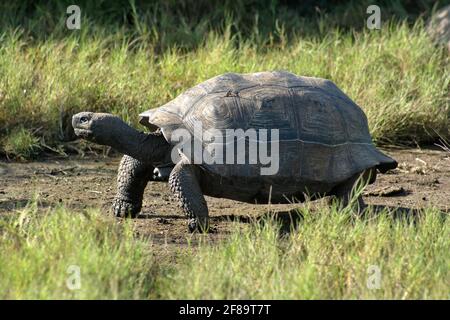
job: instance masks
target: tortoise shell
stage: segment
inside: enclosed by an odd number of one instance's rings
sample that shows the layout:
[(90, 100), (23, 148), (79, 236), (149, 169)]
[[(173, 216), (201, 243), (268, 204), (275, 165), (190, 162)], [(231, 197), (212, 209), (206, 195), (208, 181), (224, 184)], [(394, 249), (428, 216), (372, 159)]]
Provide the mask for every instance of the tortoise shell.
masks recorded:
[[(283, 71), (243, 74), (229, 73), (217, 76), (195, 86), (168, 103), (158, 108), (149, 110), (140, 114), (141, 123), (153, 130), (159, 128), (170, 143), (173, 130), (185, 127), (196, 139), (203, 140), (194, 133), (194, 124), (199, 120), (202, 124), (203, 130), (217, 129), (223, 132), (227, 129), (279, 129), (279, 170), (275, 177), (289, 180), (319, 182), (333, 184), (343, 181), (355, 174), (376, 166), (382, 173), (397, 166), (396, 161), (379, 151), (373, 144), (369, 131), (367, 119), (363, 111), (331, 81), (324, 79), (300, 76)], [(201, 164), (206, 170), (227, 178), (260, 176), (260, 165), (242, 164), (231, 165), (221, 164)], [(203, 142), (203, 148), (208, 148), (209, 141)]]

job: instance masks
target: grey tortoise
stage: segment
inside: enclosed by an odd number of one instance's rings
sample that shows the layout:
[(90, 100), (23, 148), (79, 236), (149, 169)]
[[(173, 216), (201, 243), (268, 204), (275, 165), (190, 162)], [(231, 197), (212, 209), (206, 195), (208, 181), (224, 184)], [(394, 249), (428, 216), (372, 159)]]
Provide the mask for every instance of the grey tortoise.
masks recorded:
[[(151, 179), (168, 180), (171, 189), (188, 219), (189, 230), (208, 231), (208, 209), (204, 195), (235, 200), (250, 203), (288, 203), (329, 196), (339, 199), (342, 206), (348, 206), (353, 187), (357, 181), (375, 182), (377, 171), (382, 173), (397, 167), (397, 162), (379, 151), (373, 144), (364, 112), (330, 80), (300, 76), (284, 71), (274, 71), (245, 74), (228, 73), (214, 77), (188, 90), (163, 106), (143, 112), (140, 116), (140, 123), (149, 128), (150, 133), (140, 132), (113, 115), (104, 113), (82, 112), (73, 116), (72, 123), (76, 136), (103, 145), (109, 146), (124, 154), (118, 170), (118, 186), (113, 205), (115, 216), (135, 216), (141, 211), (144, 189)], [(196, 163), (190, 155), (179, 149), (179, 159), (174, 164), (172, 152), (175, 144), (171, 136), (181, 128), (186, 129), (195, 139), (200, 138), (194, 129), (194, 124), (201, 122), (203, 130), (214, 129), (224, 132), (228, 129), (277, 129), (279, 133), (279, 169), (275, 174), (261, 175), (262, 164), (245, 164)], [(356, 204), (359, 210), (365, 206), (360, 195)], [(212, 141), (201, 141), (203, 150), (209, 148)]]

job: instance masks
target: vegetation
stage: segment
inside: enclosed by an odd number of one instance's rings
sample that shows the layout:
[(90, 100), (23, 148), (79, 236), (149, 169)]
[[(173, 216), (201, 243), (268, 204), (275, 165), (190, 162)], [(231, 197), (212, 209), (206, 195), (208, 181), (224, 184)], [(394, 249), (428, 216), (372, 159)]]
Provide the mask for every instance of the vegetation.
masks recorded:
[(185, 263), (177, 265), (169, 276), (160, 280), (158, 290), (164, 298), (176, 299), (371, 299), (449, 299), (447, 284), (450, 279), (448, 268), (450, 260), (446, 253), (450, 248), (448, 219), (438, 210), (430, 208), (419, 213), (417, 217), (395, 215), (387, 210), (376, 213), (369, 211), (364, 218), (355, 217), (349, 208), (339, 210), (335, 207), (323, 207), (315, 212), (306, 206), (299, 210), (301, 220), (297, 229), (280, 237), (280, 224), (271, 218), (263, 224), (256, 224), (243, 231), (235, 231), (229, 239), (215, 247), (204, 245), (199, 248), (197, 254), (188, 256)]
[[(149, 253), (148, 243), (134, 239), (130, 224), (119, 225), (112, 220), (99, 214), (98, 210), (89, 210), (85, 212), (70, 212), (62, 207), (51, 209), (45, 212), (38, 210), (38, 201), (33, 201), (28, 207), (10, 216), (2, 216), (0, 222), (0, 279), (0, 299), (129, 299), (142, 297), (147, 295), (152, 282), (152, 270), (154, 262)], [(79, 283), (76, 278), (79, 270)]]
[[(449, 221), (437, 210), (430, 208), (423, 211), (415, 218), (393, 218), (392, 213), (386, 212), (356, 218), (350, 210), (337, 211), (336, 207), (324, 207), (316, 211), (304, 206), (299, 212), (302, 217), (296, 229), (292, 228), (289, 233), (283, 233), (279, 223), (273, 218), (244, 227), (236, 227), (229, 238), (212, 246), (206, 241), (173, 254), (171, 259), (156, 259), (148, 239), (134, 237), (131, 223), (117, 224), (93, 210), (82, 213), (69, 211), (61, 207), (41, 213), (35, 202), (19, 212), (2, 218), (0, 225), (0, 298), (27, 299), (31, 298), (98, 299), (158, 298), (179, 299), (309, 299), (322, 298), (339, 299), (343, 298), (428, 299), (448, 299), (450, 234)], [(70, 266), (80, 267), (80, 289), (70, 290), (67, 284), (73, 274)], [(379, 282), (374, 277), (379, 270), (380, 274)]]
[[(81, 30), (69, 30), (66, 26), (66, 9), (73, 1), (25, 0), (0, 3), (0, 154), (17, 159), (31, 159), (45, 149), (64, 154), (65, 147), (82, 152), (85, 144), (74, 147), (68, 143), (74, 138), (70, 123), (71, 115), (82, 110), (113, 112), (137, 127), (138, 112), (162, 105), (193, 85), (222, 73), (285, 69), (297, 74), (331, 79), (366, 111), (372, 136), (377, 144), (421, 144), (438, 142), (448, 149), (450, 138), (450, 59), (445, 49), (434, 45), (425, 31), (425, 21), (436, 8), (446, 5), (450, 1), (408, 0), (379, 0), (383, 23), (380, 31), (365, 28), (366, 8), (374, 1), (304, 1), (300, 4), (284, 0), (194, 1), (190, 0), (146, 1), (135, 0), (99, 1), (77, 0), (82, 11)], [(0, 299), (129, 299), (133, 298), (206, 299), (222, 298), (233, 299), (305, 299), (324, 298), (449, 299), (450, 233), (449, 218), (430, 206), (413, 217), (395, 218), (392, 212), (368, 212), (364, 217), (356, 216), (348, 209), (339, 210), (335, 206), (313, 209), (305, 205), (298, 212), (298, 225), (287, 230), (274, 218), (235, 227), (225, 240), (211, 245), (206, 234), (198, 245), (169, 252), (169, 259), (161, 259), (157, 252), (158, 245), (136, 234), (132, 221), (118, 222), (100, 213), (99, 209), (72, 211), (62, 206), (43, 210), (38, 198), (22, 209), (0, 216)]]
[[(381, 30), (365, 29), (365, 1), (319, 6), (295, 6), (271, 1), (256, 6), (249, 1), (211, 3), (183, 1), (146, 4), (133, 1), (124, 1), (111, 5), (105, 2), (95, 4), (81, 1), (82, 15), (81, 30), (68, 30), (65, 25), (67, 2), (25, 1), (14, 4), (2, 5), (0, 25), (0, 149), (4, 153), (24, 158), (34, 155), (36, 139), (27, 139), (29, 146), (14, 142), (18, 132), (34, 133), (51, 148), (73, 139), (70, 122), (71, 114), (81, 110), (106, 111), (116, 113), (137, 126), (138, 112), (163, 104), (197, 83), (224, 72), (249, 72), (277, 69), (285, 69), (298, 74), (332, 79), (366, 111), (374, 139), (379, 144), (406, 144), (434, 142), (438, 136), (449, 138), (449, 58), (444, 49), (434, 46), (424, 30), (424, 23), (417, 10), (426, 15), (433, 9), (432, 2), (420, 1), (415, 6), (398, 2), (381, 3), (385, 19)], [(210, 12), (205, 17), (196, 12)]]
[(22, 159), (26, 159), (31, 158), (37, 154), (41, 147), (39, 138), (36, 137), (31, 131), (20, 126), (18, 126), (11, 131), (4, 139), (3, 144), (3, 148), (7, 156), (12, 156), (16, 158)]

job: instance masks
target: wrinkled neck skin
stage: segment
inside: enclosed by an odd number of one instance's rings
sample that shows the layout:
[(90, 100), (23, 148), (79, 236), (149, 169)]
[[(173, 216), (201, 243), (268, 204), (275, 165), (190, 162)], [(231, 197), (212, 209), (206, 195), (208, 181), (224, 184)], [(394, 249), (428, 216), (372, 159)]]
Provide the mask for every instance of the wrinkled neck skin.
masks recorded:
[(172, 162), (170, 156), (171, 150), (171, 146), (160, 132), (148, 133), (140, 132), (129, 126), (123, 122), (119, 127), (114, 128), (106, 141), (102, 141), (102, 144), (110, 146), (120, 152), (130, 156), (140, 161), (150, 163), (155, 166)]

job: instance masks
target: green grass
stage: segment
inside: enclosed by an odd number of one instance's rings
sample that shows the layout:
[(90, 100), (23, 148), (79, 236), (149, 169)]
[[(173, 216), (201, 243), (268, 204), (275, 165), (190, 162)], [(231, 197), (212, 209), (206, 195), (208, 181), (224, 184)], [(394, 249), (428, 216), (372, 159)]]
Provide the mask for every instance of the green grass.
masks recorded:
[(8, 157), (12, 157), (18, 159), (28, 159), (36, 156), (40, 149), (41, 149), (40, 140), (34, 133), (29, 130), (19, 126), (13, 129), (11, 133), (5, 137), (3, 143), (3, 147), (4, 151)]
[[(278, 226), (272, 222), (265, 225), (254, 225), (248, 231), (235, 231), (228, 240), (212, 248), (207, 245), (200, 246), (197, 254), (188, 258), (185, 263), (175, 266), (172, 274), (160, 282), (158, 290), (164, 298), (179, 299), (376, 299), (448, 299), (450, 295), (448, 284), (450, 280), (450, 259), (448, 255), (450, 248), (450, 224), (435, 210), (426, 210), (415, 225), (411, 220), (396, 221), (386, 212), (368, 219), (352, 219), (349, 212), (339, 212), (326, 208), (317, 213), (302, 209), (303, 220), (295, 232), (280, 239)], [(370, 276), (374, 275), (374, 266), (380, 270), (379, 287)], [(367, 285), (368, 281), (374, 285), (370, 289)]]
[[(418, 219), (394, 219), (386, 212), (363, 219), (354, 217), (349, 210), (338, 211), (335, 207), (324, 207), (317, 211), (310, 210), (307, 206), (300, 210), (303, 217), (297, 228), (289, 233), (280, 233), (280, 225), (270, 219), (247, 226), (236, 225), (227, 239), (215, 244), (202, 243), (180, 251), (172, 251), (173, 259), (161, 259), (152, 250), (149, 241), (134, 236), (131, 224), (121, 224), (92, 210), (84, 214), (69, 211), (63, 208), (55, 208), (43, 213), (33, 204), (19, 212), (2, 218), (0, 226), (0, 298), (21, 299), (37, 298), (50, 299), (108, 298), (229, 299), (340, 299), (344, 298), (357, 299), (375, 298), (398, 299), (450, 299), (448, 287), (450, 279), (450, 221), (433, 208), (424, 210)], [(66, 283), (71, 274), (67, 272), (70, 265), (80, 266), (82, 287), (78, 290), (68, 290)], [(377, 266), (381, 273), (379, 289), (369, 289), (367, 283), (373, 274), (370, 266)]]
[(372, 135), (377, 142), (393, 144), (434, 141), (437, 132), (445, 137), (449, 136), (449, 91), (450, 77), (448, 59), (440, 49), (434, 49), (421, 24), (411, 28), (404, 24), (386, 26), (383, 30), (356, 34), (333, 32), (319, 40), (314, 38), (299, 38), (269, 49), (256, 47), (252, 42), (241, 42), (237, 48), (234, 40), (229, 34), (221, 35), (212, 32), (201, 47), (193, 51), (185, 52), (172, 49), (156, 55), (150, 44), (132, 50), (128, 42), (118, 43), (111, 39), (101, 37), (82, 41), (76, 38), (69, 37), (63, 41), (49, 41), (36, 44), (28, 44), (18, 35), (6, 35), (0, 49), (0, 93), (0, 127), (5, 135), (19, 125), (29, 128), (42, 127), (41, 133), (49, 144), (55, 144), (64, 132), (64, 126), (70, 126), (69, 115), (81, 110), (106, 111), (116, 113), (137, 126), (138, 112), (164, 104), (188, 88), (215, 75), (227, 72), (253, 72), (263, 70), (285, 69), (300, 75), (320, 77), (331, 79), (362, 107), (367, 114)]
[[(154, 262), (149, 252), (150, 248), (145, 242), (135, 239), (129, 225), (118, 225), (114, 220), (101, 216), (97, 210), (89, 210), (83, 214), (68, 211), (63, 208), (56, 208), (43, 212), (37, 209), (37, 203), (35, 202), (18, 213), (3, 217), (0, 222), (0, 299), (127, 299), (147, 297), (152, 281), (152, 269)], [(79, 289), (72, 290), (68, 288), (76, 288), (78, 282), (75, 278), (77, 270), (72, 268), (78, 268), (80, 276)]]
[[(410, 144), (435, 142), (439, 136), (449, 139), (450, 115), (449, 90), (450, 85), (449, 56), (443, 48), (434, 46), (425, 31), (424, 24), (417, 12), (429, 14), (433, 7), (432, 3), (381, 2), (384, 15), (382, 29), (370, 31), (364, 27), (365, 7), (368, 1), (330, 7), (322, 3), (323, 11), (311, 13), (307, 6), (285, 7), (272, 0), (252, 8), (246, 0), (230, 6), (228, 2), (212, 7), (208, 1), (194, 4), (169, 2), (165, 5), (135, 3), (123, 0), (121, 5), (117, 4), (108, 8), (82, 2), (83, 16), (82, 29), (73, 31), (65, 29), (64, 2), (51, 6), (45, 0), (35, 6), (27, 2), (3, 7), (0, 34), (0, 152), (17, 154), (25, 158), (33, 155), (20, 150), (34, 150), (34, 139), (28, 139), (29, 143), (16, 148), (14, 134), (21, 128), (35, 133), (40, 141), (53, 148), (73, 138), (70, 121), (71, 115), (82, 110), (114, 112), (137, 127), (139, 112), (162, 105), (187, 89), (209, 78), (225, 72), (249, 72), (280, 69), (288, 70), (297, 74), (331, 79), (364, 109), (368, 117), (371, 132), (377, 144)], [(197, 15), (200, 9), (210, 13), (205, 16)]]
[[(450, 66), (447, 52), (431, 43), (421, 18), (427, 18), (435, 5), (433, 1), (377, 1), (382, 9), (383, 25), (381, 30), (370, 31), (365, 28), (366, 8), (372, 1), (352, 1), (341, 4), (319, 0), (318, 8), (304, 5), (290, 6), (271, 0), (255, 3), (251, 0), (231, 1), (181, 1), (147, 2), (123, 0), (108, 2), (77, 1), (82, 9), (82, 30), (72, 31), (65, 29), (65, 9), (72, 1), (26, 1), (0, 4), (0, 152), (14, 159), (30, 159), (43, 149), (62, 150), (61, 144), (74, 137), (70, 131), (70, 115), (82, 110), (113, 112), (136, 126), (139, 112), (162, 105), (193, 85), (222, 73), (284, 69), (298, 74), (331, 79), (365, 110), (376, 144), (415, 144), (450, 140)], [(0, 299), (53, 299), (201, 298), (303, 299), (326, 298), (449, 299), (450, 268), (450, 224), (436, 209), (425, 209), (417, 221), (393, 219), (387, 212), (366, 219), (354, 218), (350, 211), (325, 208), (316, 211), (301, 209), (303, 219), (296, 230), (280, 236), (280, 226), (273, 221), (236, 227), (228, 238), (216, 244), (205, 243), (172, 253), (171, 264), (159, 258), (148, 240), (135, 236), (132, 225), (106, 217), (96, 209), (76, 213), (63, 207), (42, 210), (35, 201), (26, 208), (0, 217)], [(380, 289), (368, 289), (370, 266), (378, 266), (381, 272)], [(70, 291), (66, 282), (74, 277), (72, 266), (80, 267), (80, 289)], [(439, 8), (449, 1), (440, 1)]]

